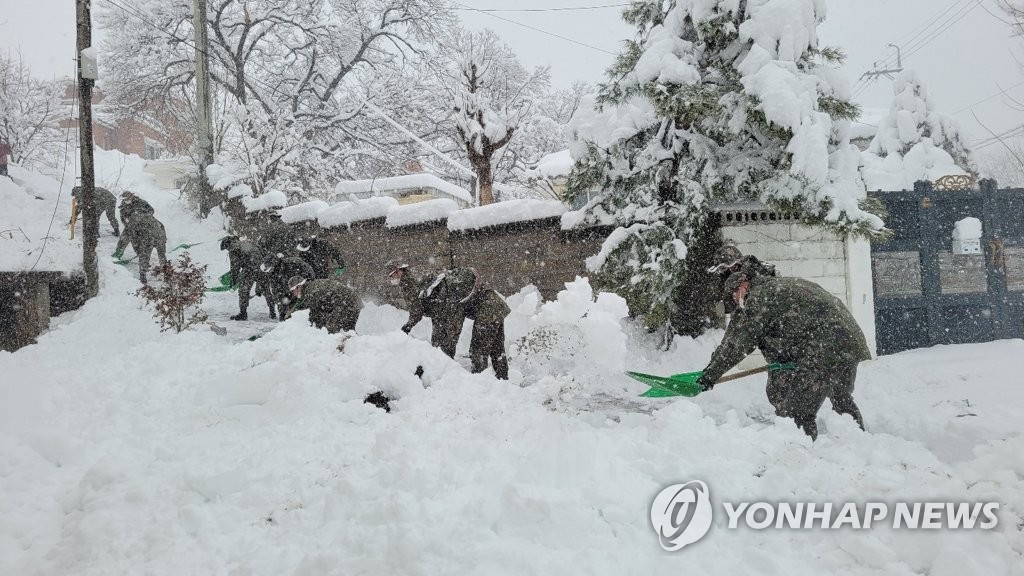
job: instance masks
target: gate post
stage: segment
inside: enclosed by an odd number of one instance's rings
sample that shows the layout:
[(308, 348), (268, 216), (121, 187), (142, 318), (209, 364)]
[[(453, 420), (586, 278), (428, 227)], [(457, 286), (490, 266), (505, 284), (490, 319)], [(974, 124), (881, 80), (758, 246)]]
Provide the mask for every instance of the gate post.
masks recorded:
[(928, 329), (928, 341), (930, 346), (946, 342), (940, 305), (941, 293), (941, 285), (938, 255), (941, 248), (933, 207), (934, 197), (934, 189), (931, 181), (917, 181), (914, 185), (914, 190), (917, 196), (920, 231), (920, 247), (919, 254), (921, 271), (922, 295), (927, 311)]
[(1003, 232), (1000, 226), (1000, 218), (1006, 216), (998, 213), (997, 195), (998, 189), (996, 181), (992, 179), (980, 180), (979, 185), (983, 200), (983, 231), (982, 242), (986, 265), (987, 287), (992, 302), (993, 324), (993, 334), (996, 339), (1014, 338), (1010, 321), (1011, 316), (1007, 297), (1007, 281), (1003, 248)]

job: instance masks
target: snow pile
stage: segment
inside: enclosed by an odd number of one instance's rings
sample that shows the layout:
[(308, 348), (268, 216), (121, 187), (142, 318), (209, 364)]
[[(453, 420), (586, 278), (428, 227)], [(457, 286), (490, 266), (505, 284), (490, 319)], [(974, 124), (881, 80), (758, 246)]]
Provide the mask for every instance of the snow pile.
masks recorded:
[(287, 206), (287, 196), (283, 191), (277, 190), (270, 190), (256, 197), (246, 196), (242, 196), (241, 200), (245, 208), (247, 213), (251, 213), (271, 209), (281, 208)]
[(570, 374), (577, 377), (619, 374), (626, 369), (627, 341), (622, 322), (628, 317), (628, 306), (622, 297), (608, 293), (595, 294), (588, 280), (578, 277), (575, 281), (567, 283), (554, 301), (542, 302), (539, 292), (530, 286), (507, 300), (513, 312), (506, 324), (507, 335), (511, 343), (509, 354), (514, 361), (518, 360), (528, 378)]
[[(467, 371), (468, 322), (455, 361), (428, 345), (423, 324), (408, 337), (399, 330), (408, 315), (389, 306), (366, 304), (354, 334), (331, 336), (308, 325), (305, 311), (285, 323), (269, 322), (261, 302), (252, 303), (249, 322), (228, 322), (237, 305), (237, 293), (210, 293), (204, 307), (227, 332), (223, 338), (201, 327), (180, 334), (162, 333), (132, 292), (139, 286), (134, 270), (100, 259), (101, 293), (80, 309), (57, 318), (38, 344), (0, 358), (0, 574), (226, 574), (318, 576), (340, 574), (669, 574), (685, 569), (699, 574), (1018, 574), (1024, 512), (1024, 431), (1019, 412), (1024, 396), (1019, 380), (1020, 339), (913, 351), (861, 364), (855, 393), (869, 431), (824, 408), (819, 417), (821, 437), (813, 444), (788, 420), (776, 419), (764, 396), (764, 375), (729, 382), (693, 399), (637, 399), (645, 387), (620, 375), (623, 368), (664, 375), (703, 368), (722, 332), (693, 340), (679, 339), (664, 353), (651, 336), (624, 320), (625, 304), (616, 296), (594, 295), (585, 279), (570, 283), (554, 302), (544, 303), (529, 288), (507, 299), (513, 311), (506, 324), (514, 382)], [(999, 503), (997, 530), (892, 530), (880, 522), (865, 530), (731, 530), (722, 502), (803, 502), (840, 503), (947, 501)], [(664, 554), (649, 523), (650, 501), (666, 485), (692, 479), (707, 481), (715, 504), (714, 526), (704, 539), (679, 554)], [(170, 245), (219, 237), (218, 215), (199, 222), (187, 216), (174, 194), (139, 187), (167, 228)], [(212, 241), (190, 251), (213, 278), (227, 267), (227, 258)], [(366, 393), (381, 390), (395, 397), (390, 414), (362, 402)], [(100, 251), (112, 251), (114, 237), (103, 235)], [(528, 354), (519, 344), (526, 337), (538, 347)]]
[(317, 217), (319, 224), (324, 227), (347, 226), (355, 222), (383, 218), (393, 209), (399, 205), (395, 198), (385, 196), (383, 197), (373, 197), (361, 200), (357, 199), (347, 202), (342, 202), (331, 206), (320, 213)]
[(518, 199), (478, 207), (461, 210), (450, 215), (448, 219), (448, 230), (453, 231), (461, 231), (505, 224), (551, 218), (560, 216), (568, 210), (562, 202), (549, 200)]
[[(81, 225), (76, 240), (70, 240), (69, 228), (72, 178), (66, 178), (62, 189), (59, 181), (13, 164), (7, 168), (14, 180), (0, 176), (0, 266), (0, 271), (24, 271), (29, 270), (59, 272), (70, 272), (82, 269)], [(105, 217), (101, 217), (101, 231), (108, 228)]]
[(335, 188), (335, 193), (338, 200), (346, 198), (352, 194), (378, 193), (422, 189), (430, 189), (435, 190), (466, 203), (472, 203), (473, 198), (471, 193), (432, 174), (424, 173), (413, 174), (393, 177), (339, 182)]
[(307, 221), (315, 220), (319, 214), (330, 206), (325, 202), (320, 200), (314, 200), (307, 202), (298, 204), (281, 209), (278, 211), (283, 222), (290, 224)]
[(919, 180), (932, 181), (947, 175), (964, 175), (973, 169), (973, 162), (960, 134), (958, 125), (954, 118), (937, 113), (924, 86), (912, 70), (904, 70), (894, 84), (895, 96), (888, 114), (880, 123), (874, 138), (861, 159), (861, 172), (868, 190), (913, 190), (914, 183)]
[(457, 203), (450, 199), (435, 199), (395, 207), (388, 211), (385, 222), (387, 228), (394, 228), (444, 220), (459, 209)]

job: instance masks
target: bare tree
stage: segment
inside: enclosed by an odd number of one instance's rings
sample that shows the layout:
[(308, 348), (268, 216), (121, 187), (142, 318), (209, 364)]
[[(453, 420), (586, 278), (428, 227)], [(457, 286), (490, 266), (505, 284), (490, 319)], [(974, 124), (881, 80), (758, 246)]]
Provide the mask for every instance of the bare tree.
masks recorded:
[(60, 119), (68, 117), (70, 110), (61, 104), (62, 83), (55, 81), (46, 81), (35, 78), (19, 53), (16, 57), (10, 54), (0, 56), (0, 136), (7, 139), (13, 151), (12, 160), (16, 163), (32, 166), (55, 165), (66, 138), (59, 126)]
[[(258, 193), (269, 188), (330, 188), (351, 155), (363, 155), (374, 149), (372, 142), (380, 120), (367, 112), (364, 103), (369, 96), (378, 97), (381, 84), (401, 91), (400, 84), (376, 81), (402, 69), (404, 61), (418, 58), (423, 45), (441, 33), (451, 22), (450, 10), (444, 0), (287, 0), (244, 2), (218, 0), (211, 2), (208, 17), (212, 81), (225, 105), (219, 119), (228, 125), (221, 140), (222, 161), (234, 164)], [(105, 59), (120, 90), (116, 97), (127, 105), (149, 98), (178, 96), (181, 102), (189, 102), (194, 73), (190, 3), (186, 0), (138, 0), (131, 11), (111, 9), (102, 20), (108, 31), (107, 51), (116, 55)]]
[(549, 84), (548, 68), (538, 68), (531, 72), (526, 70), (508, 46), (502, 43), (494, 32), (487, 30), (481, 32), (458, 31), (452, 41), (450, 52), (455, 80), (452, 90), (454, 131), (478, 180), (479, 205), (494, 203), (493, 187), (495, 171), (503, 150), (507, 147), (520, 126), (521, 121), (533, 111), (537, 97)]

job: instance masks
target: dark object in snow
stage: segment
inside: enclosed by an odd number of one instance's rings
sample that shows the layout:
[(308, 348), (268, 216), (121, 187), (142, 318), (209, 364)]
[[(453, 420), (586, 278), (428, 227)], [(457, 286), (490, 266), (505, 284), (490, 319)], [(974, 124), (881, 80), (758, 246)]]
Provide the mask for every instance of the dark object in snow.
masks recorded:
[(414, 375), (422, 379), (423, 375), (424, 375), (424, 371), (422, 366), (417, 366), (416, 370), (414, 371)]
[(383, 393), (379, 391), (370, 394), (364, 399), (364, 403), (372, 404), (373, 405), (384, 410), (388, 413), (391, 411), (389, 406), (390, 398), (383, 394)]

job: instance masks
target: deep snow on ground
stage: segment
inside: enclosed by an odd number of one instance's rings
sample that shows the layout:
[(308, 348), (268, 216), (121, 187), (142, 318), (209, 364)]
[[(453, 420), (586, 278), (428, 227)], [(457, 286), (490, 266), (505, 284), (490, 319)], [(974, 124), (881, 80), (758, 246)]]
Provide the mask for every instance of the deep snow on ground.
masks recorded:
[[(645, 387), (620, 375), (627, 368), (662, 374), (702, 368), (722, 333), (678, 342), (671, 351), (658, 352), (655, 340), (626, 324), (621, 300), (609, 294), (592, 298), (586, 281), (572, 283), (556, 302), (542, 304), (531, 289), (509, 297), (513, 312), (507, 323), (513, 370), (511, 383), (467, 372), (468, 327), (455, 362), (427, 345), (428, 325), (403, 335), (404, 311), (368, 303), (353, 336), (329, 335), (308, 326), (304, 312), (285, 323), (271, 323), (261, 298), (251, 300), (249, 323), (225, 320), (236, 308), (236, 293), (210, 294), (204, 306), (228, 334), (220, 337), (204, 326), (180, 334), (162, 333), (135, 295), (136, 271), (101, 260), (102, 292), (80, 310), (58, 317), (37, 345), (0, 355), (0, 574), (295, 574), (771, 574), (1020, 574), (1024, 549), (1024, 447), (1019, 370), (1024, 341), (1010, 341), (913, 351), (861, 364), (857, 394), (869, 432), (823, 408), (821, 437), (813, 444), (787, 420), (775, 419), (764, 397), (764, 376), (731, 382), (695, 399), (647, 400), (636, 397)], [(662, 552), (647, 517), (653, 496), (668, 484), (692, 479), (707, 481), (715, 501), (999, 501), (1000, 526), (990, 531), (841, 530), (837, 531), (727, 530), (722, 515), (704, 540), (674, 555)], [(216, 239), (222, 233), (219, 218), (197, 223), (183, 215), (174, 193), (137, 185), (167, 226), (170, 244)], [(226, 257), (212, 241), (191, 249), (213, 279), (227, 268)], [(396, 397), (390, 415), (361, 401), (368, 391), (383, 390)], [(112, 251), (114, 238), (104, 235), (100, 250)], [(423, 382), (412, 373), (423, 365)]]

